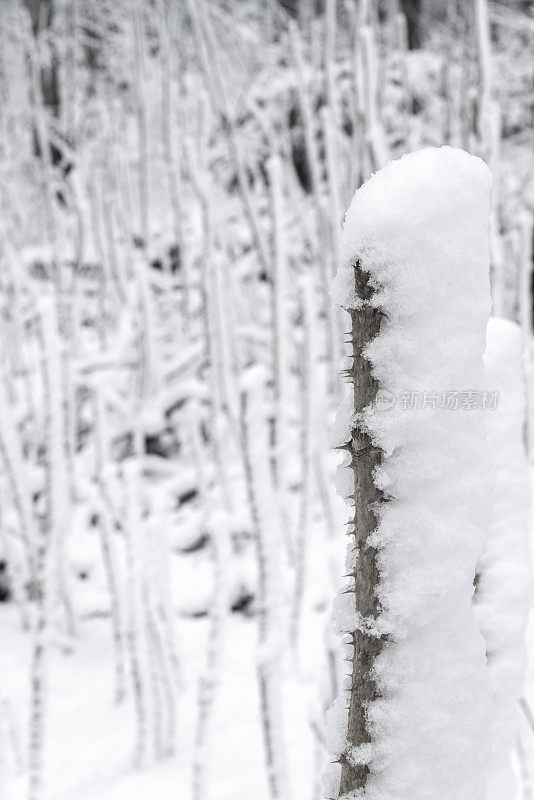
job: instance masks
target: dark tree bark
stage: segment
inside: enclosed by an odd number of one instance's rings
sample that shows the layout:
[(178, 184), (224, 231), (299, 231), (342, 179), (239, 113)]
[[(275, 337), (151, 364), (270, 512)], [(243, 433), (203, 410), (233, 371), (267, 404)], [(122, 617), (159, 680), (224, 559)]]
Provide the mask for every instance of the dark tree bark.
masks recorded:
[[(52, 49), (50, 61), (45, 67), (41, 66), (40, 77), (42, 100), (45, 107), (50, 110), (51, 114), (56, 118), (59, 114), (60, 101), (58, 81), (57, 56)], [(30, 16), (33, 34), (37, 40), (43, 31), (51, 27), (53, 19), (53, 0), (22, 0), (28, 11)], [(60, 164), (62, 157), (62, 153), (55, 144), (50, 143), (50, 157), (53, 165)], [(41, 156), (38, 137), (34, 136), (34, 144), (36, 155)]]
[(422, 17), (423, 5), (422, 0), (400, 0), (401, 6), (407, 20), (408, 40), (408, 45), (410, 50), (421, 48), (422, 38)]
[(311, 9), (312, 15), (318, 15), (324, 11), (324, 0), (278, 0), (279, 4), (287, 13), (291, 18), (296, 19), (303, 13), (309, 13)]
[[(372, 623), (380, 613), (377, 592), (379, 578), (376, 549), (367, 543), (377, 524), (377, 505), (384, 500), (383, 492), (374, 485), (374, 471), (382, 460), (382, 451), (374, 445), (369, 435), (358, 421), (358, 414), (375, 401), (379, 385), (371, 371), (371, 364), (363, 354), (364, 347), (379, 334), (382, 316), (381, 311), (371, 305), (373, 290), (368, 281), (368, 277), (357, 260), (354, 265), (356, 295), (364, 302), (362, 308), (349, 310), (351, 321), (350, 339), (353, 347), (353, 365), (346, 373), (353, 385), (353, 408), (356, 421), (351, 432), (351, 440), (343, 447), (351, 456), (351, 467), (353, 474), (353, 496), (354, 503), (353, 530), (349, 534), (354, 537), (353, 550), (357, 555), (355, 570), (351, 575), (355, 584), (348, 590), (354, 592), (354, 610), (360, 617)], [(347, 742), (351, 750), (372, 740), (367, 725), (367, 707), (378, 695), (372, 672), (373, 664), (383, 645), (382, 639), (365, 630), (358, 629), (349, 632), (353, 639), (352, 676), (348, 714)], [(369, 771), (366, 765), (355, 766), (347, 753), (340, 756), (341, 768), (340, 795), (364, 789)]]
[[(27, 8), (29, 12), (34, 36), (38, 37), (42, 31), (51, 27), (53, 20), (53, 7), (52, 0), (23, 0), (24, 4)], [(59, 108), (59, 97), (57, 73), (57, 60), (54, 53), (50, 65), (50, 66), (41, 70), (41, 85), (44, 105), (53, 110), (54, 115), (57, 115)]]
[(295, 19), (298, 17), (299, 0), (279, 0), (279, 3), (282, 7), (288, 14), (291, 17)]

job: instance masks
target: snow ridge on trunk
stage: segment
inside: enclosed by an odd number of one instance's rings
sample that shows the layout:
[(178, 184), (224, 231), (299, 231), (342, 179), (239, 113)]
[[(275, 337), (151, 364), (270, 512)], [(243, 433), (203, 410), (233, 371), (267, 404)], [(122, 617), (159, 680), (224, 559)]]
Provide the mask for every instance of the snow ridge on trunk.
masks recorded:
[(493, 317), (488, 324), (485, 379), (488, 389), (499, 391), (499, 404), (485, 419), (489, 447), (496, 473), (495, 496), (492, 517), (485, 546), (477, 568), (475, 609), (480, 628), (486, 641), (487, 658), (493, 686), (493, 712), (492, 727), (493, 753), (491, 761), (488, 800), (513, 800), (517, 795), (516, 781), (512, 768), (512, 752), (519, 725), (519, 703), (522, 693), (526, 660), (524, 636), (531, 599), (531, 581), (528, 538), (529, 503), (528, 466), (524, 443), (525, 391), (522, 361), (523, 353), (523, 336), (519, 326), (508, 320)]
[(347, 452), (339, 471), (339, 489), (354, 509), (347, 555), (348, 587), (335, 599), (335, 627), (345, 638), (348, 678), (329, 715), (329, 746), (333, 762), (324, 781), (327, 798), (386, 800), (476, 800), (485, 798), (490, 740), (489, 728), (491, 693), (484, 642), (476, 623), (472, 603), (475, 569), (483, 544), (491, 508), (492, 476), (482, 410), (489, 402), (482, 378), (485, 331), (490, 309), (488, 228), (491, 175), (482, 161), (458, 149), (429, 148), (391, 163), (357, 190), (345, 219), (341, 263), (335, 282), (336, 301), (351, 315), (352, 362), (346, 372), (352, 389), (338, 415), (333, 445)]

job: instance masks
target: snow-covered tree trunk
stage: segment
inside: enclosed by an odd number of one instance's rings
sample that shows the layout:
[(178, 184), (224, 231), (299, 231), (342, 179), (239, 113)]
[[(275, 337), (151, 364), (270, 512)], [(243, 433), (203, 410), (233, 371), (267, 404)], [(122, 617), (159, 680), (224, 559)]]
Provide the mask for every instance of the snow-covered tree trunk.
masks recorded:
[(352, 391), (338, 417), (334, 442), (347, 456), (339, 469), (340, 489), (352, 507), (347, 558), (348, 585), (335, 601), (335, 626), (345, 639), (348, 678), (329, 716), (329, 747), (336, 764), (327, 772), (326, 797), (409, 800), (472, 800), (485, 797), (489, 734), (490, 685), (485, 660), (485, 646), (472, 609), (473, 580), (491, 504), (491, 469), (482, 416), (484, 334), (490, 307), (488, 272), (488, 230), (490, 175), (482, 161), (454, 148), (431, 148), (393, 162), (358, 189), (345, 219), (341, 265), (336, 278), (336, 299), (349, 312), (352, 366), (346, 371)]
[(277, 517), (270, 476), (266, 430), (261, 412), (263, 373), (261, 368), (252, 368), (242, 377), (241, 412), (241, 434), (246, 487), (256, 548), (258, 572), (258, 643), (257, 664), (258, 694), (268, 788), (270, 799), (277, 800), (286, 796), (286, 750), (283, 727), (283, 666), (284, 640), (286, 633), (282, 611), (284, 593), (281, 526)]

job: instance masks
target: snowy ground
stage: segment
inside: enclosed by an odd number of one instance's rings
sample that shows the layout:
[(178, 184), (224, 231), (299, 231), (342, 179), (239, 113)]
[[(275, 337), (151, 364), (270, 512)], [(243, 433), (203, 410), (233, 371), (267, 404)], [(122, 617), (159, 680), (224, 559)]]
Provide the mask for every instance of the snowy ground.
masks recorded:
[[(205, 634), (206, 624), (203, 620), (189, 621), (181, 627), (181, 644), (188, 652), (189, 673), (184, 677), (187, 688), (182, 699), (176, 757), (138, 771), (132, 771), (131, 764), (135, 728), (131, 705), (113, 706), (112, 657), (108, 626), (97, 620), (83, 624), (76, 651), (68, 656), (56, 649), (50, 666), (48, 740), (46, 751), (46, 781), (50, 789), (48, 797), (57, 800), (119, 800), (151, 794), (161, 800), (189, 796), (191, 780), (190, 771), (195, 714), (195, 684), (198, 644)], [(264, 775), (258, 718), (254, 664), (242, 656), (253, 651), (251, 640), (256, 634), (254, 620), (234, 615), (228, 628), (222, 680), (215, 704), (209, 754), (211, 790), (209, 796), (222, 800), (253, 797), (259, 800), (267, 796)], [(22, 635), (14, 610), (3, 607), (0, 616), (0, 625), (3, 631), (0, 664), (3, 697), (10, 698), (19, 737), (26, 724), (21, 715), (27, 706), (28, 684), (28, 637)], [(295, 796), (308, 784), (306, 795), (311, 796), (313, 773), (311, 741), (306, 713), (310, 682), (305, 679), (286, 683), (286, 727), (288, 738), (289, 773)], [(21, 773), (4, 787), (3, 798), (13, 800), (26, 796), (26, 777)]]
[[(196, 691), (202, 668), (205, 639), (209, 623), (206, 618), (178, 618), (178, 644), (183, 657), (183, 691), (178, 712), (178, 731), (175, 756), (160, 763), (146, 763), (140, 771), (131, 768), (135, 739), (135, 720), (131, 698), (118, 706), (113, 703), (113, 656), (109, 620), (94, 619), (81, 622), (75, 647), (68, 653), (60, 643), (52, 649), (49, 670), (45, 758), (46, 800), (122, 800), (152, 796), (158, 800), (191, 797), (192, 767), (197, 710)], [(208, 765), (206, 797), (215, 800), (268, 800), (263, 758), (254, 655), (257, 630), (255, 617), (232, 613), (227, 620), (221, 664), (221, 679), (214, 705), (206, 761)], [(313, 616), (300, 648), (308, 654), (293, 677), (290, 663), (286, 664), (283, 727), (286, 741), (287, 771), (291, 796), (317, 797), (324, 754), (312, 732), (310, 721), (317, 712), (316, 685), (318, 666), (323, 663), (319, 649), (325, 617), (323, 610)], [(2, 726), (7, 752), (0, 789), (0, 800), (17, 800), (28, 797), (25, 759), (29, 681), (29, 636), (22, 632), (15, 608), (2, 604), (0, 608), (1, 649), (0, 656), (0, 698), (9, 700), (9, 715), (4, 715)]]

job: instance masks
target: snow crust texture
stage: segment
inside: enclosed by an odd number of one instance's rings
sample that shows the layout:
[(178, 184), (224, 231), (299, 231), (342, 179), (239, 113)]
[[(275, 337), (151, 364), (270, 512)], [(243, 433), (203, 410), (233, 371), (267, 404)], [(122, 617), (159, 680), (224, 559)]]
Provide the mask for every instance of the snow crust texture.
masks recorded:
[[(372, 302), (386, 313), (379, 335), (365, 348), (375, 376), (393, 404), (386, 409), (369, 405), (360, 419), (385, 455), (374, 480), (392, 500), (380, 506), (378, 525), (369, 543), (378, 549), (380, 613), (370, 633), (384, 636), (384, 644), (374, 664), (374, 678), (379, 697), (368, 706), (367, 717), (372, 742), (347, 755), (346, 728), (347, 688), (338, 697), (329, 717), (329, 743), (334, 759), (342, 753), (370, 767), (365, 789), (358, 796), (378, 800), (474, 800), (485, 798), (490, 740), (491, 687), (485, 660), (485, 643), (476, 622), (473, 606), (474, 577), (491, 511), (493, 476), (485, 435), (483, 404), (483, 358), (486, 326), (490, 310), (488, 235), (491, 174), (482, 161), (460, 150), (446, 147), (426, 149), (392, 162), (358, 189), (346, 214), (342, 244), (342, 262), (335, 281), (335, 300), (345, 308), (358, 308), (362, 301), (354, 295), (353, 265), (358, 259), (375, 290)], [(338, 633), (349, 634), (370, 624), (356, 615), (353, 593), (343, 593), (335, 600), (334, 619)], [(351, 441), (352, 419), (349, 399), (338, 415), (334, 446)], [(358, 556), (349, 540), (346, 572), (352, 571)], [(326, 780), (325, 796), (336, 797), (334, 771)], [(344, 467), (343, 493), (349, 496), (351, 470)]]
[(488, 800), (511, 800), (517, 796), (516, 782), (511, 763), (514, 740), (518, 730), (519, 700), (522, 693), (526, 659), (524, 636), (530, 604), (531, 581), (528, 536), (529, 507), (528, 466), (524, 443), (525, 393), (522, 363), (523, 353), (523, 337), (520, 327), (508, 320), (491, 318), (488, 325), (485, 360), (487, 386), (499, 390), (499, 403), (495, 411), (485, 416), (489, 447), (496, 474), (495, 494), (492, 517), (484, 550), (477, 569), (476, 612), (480, 627), (486, 640), (488, 664), (493, 684), (493, 714), (492, 727), (493, 749), (488, 786)]

